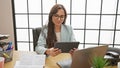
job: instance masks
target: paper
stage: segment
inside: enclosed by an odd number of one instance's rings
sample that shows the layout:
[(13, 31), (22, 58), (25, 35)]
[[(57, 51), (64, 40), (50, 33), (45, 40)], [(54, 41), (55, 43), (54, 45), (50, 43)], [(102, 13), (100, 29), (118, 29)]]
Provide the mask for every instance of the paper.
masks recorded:
[(15, 68), (43, 68), (44, 65), (45, 67), (45, 60), (46, 56), (44, 55), (39, 55), (35, 54), (37, 55), (33, 54), (26, 54), (28, 55), (23, 55), (21, 56), (19, 61), (17, 61), (14, 67)]
[(58, 62), (57, 61), (57, 65), (58, 65), (62, 68), (70, 68), (72, 61), (72, 59), (64, 59), (66, 60), (62, 60)]
[(44, 65), (20, 65), (20, 61), (16, 61), (16, 63), (14, 67), (15, 68), (43, 68)]
[(25, 55), (21, 57), (20, 60), (21, 61), (20, 64), (23, 65), (44, 65), (45, 63), (45, 55)]
[(9, 37), (9, 35), (6, 35), (0, 34), (0, 37)]
[(5, 39), (9, 37), (9, 35), (6, 35), (0, 34), (0, 40)]

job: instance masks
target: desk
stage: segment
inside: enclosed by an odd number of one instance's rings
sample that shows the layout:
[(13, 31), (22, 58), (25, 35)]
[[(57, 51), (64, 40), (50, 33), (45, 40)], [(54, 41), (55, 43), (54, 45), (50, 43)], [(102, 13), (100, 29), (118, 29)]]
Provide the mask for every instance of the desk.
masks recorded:
[(13, 57), (12, 61), (8, 62), (5, 63), (4, 68), (14, 68), (14, 66), (17, 60), (19, 60), (20, 56), (20, 53), (36, 53), (34, 52), (28, 52), (18, 51), (14, 51), (13, 53)]
[[(59, 68), (59, 66), (55, 63), (61, 60), (63, 60), (67, 58), (71, 58), (70, 55), (65, 53), (66, 54), (61, 54), (55, 57), (49, 57), (46, 59), (45, 68)], [(4, 68), (14, 68), (14, 66), (17, 59), (18, 61), (20, 57), (20, 53), (23, 53), (23, 51), (14, 51), (13, 56), (13, 60), (9, 62), (5, 63)], [(112, 66), (111, 68), (118, 68), (116, 66)], [(26, 52), (27, 53), (36, 53), (34, 52)], [(24, 53), (25, 53), (25, 52), (24, 52)]]
[[(61, 54), (55, 57), (49, 57), (46, 59), (45, 68), (59, 68), (58, 64), (57, 66), (56, 63), (57, 62), (61, 60), (64, 60), (66, 58), (70, 58), (70, 55), (65, 53), (66, 54)], [(13, 60), (9, 62), (5, 63), (4, 68), (14, 68), (14, 66), (16, 62), (16, 60), (19, 60), (21, 52), (22, 53), (36, 53), (34, 52), (30, 52), (18, 51), (14, 51), (13, 54)]]

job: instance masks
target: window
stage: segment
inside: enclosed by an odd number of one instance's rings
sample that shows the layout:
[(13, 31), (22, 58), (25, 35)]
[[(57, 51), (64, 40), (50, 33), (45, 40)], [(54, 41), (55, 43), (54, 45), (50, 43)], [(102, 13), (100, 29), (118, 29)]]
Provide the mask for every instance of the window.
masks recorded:
[(16, 37), (17, 45), (16, 45), (18, 50), (33, 51), (33, 42), (32, 29), (38, 27), (40, 27), (47, 23), (48, 19), (48, 15), (51, 8), (54, 4), (59, 3), (64, 5), (67, 11), (67, 18), (66, 23), (67, 25), (71, 25), (73, 27), (75, 36), (77, 41), (80, 41), (80, 45), (79, 47), (80, 49), (90, 47), (101, 45), (108, 45), (111, 47), (118, 47), (120, 48), (120, 10), (119, 0), (13, 0), (12, 4), (13, 2), (15, 20), (14, 24), (16, 24), (14, 28), (16, 29)]

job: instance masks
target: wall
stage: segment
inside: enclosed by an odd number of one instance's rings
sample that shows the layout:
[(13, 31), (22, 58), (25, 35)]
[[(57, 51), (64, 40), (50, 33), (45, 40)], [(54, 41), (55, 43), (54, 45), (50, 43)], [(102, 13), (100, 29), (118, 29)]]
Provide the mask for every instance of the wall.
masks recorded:
[(12, 10), (11, 0), (0, 0), (0, 34), (8, 34), (11, 36), (7, 39), (9, 40), (3, 40), (6, 41), (12, 41), (14, 46), (14, 30), (13, 23)]

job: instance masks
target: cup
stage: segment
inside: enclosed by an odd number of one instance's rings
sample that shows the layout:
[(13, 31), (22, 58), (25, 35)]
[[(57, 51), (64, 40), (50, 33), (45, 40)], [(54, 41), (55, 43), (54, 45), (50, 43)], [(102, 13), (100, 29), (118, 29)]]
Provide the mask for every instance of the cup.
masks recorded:
[(0, 68), (4, 68), (4, 57), (0, 57)]
[(117, 67), (118, 68), (120, 68), (120, 62), (118, 62)]

